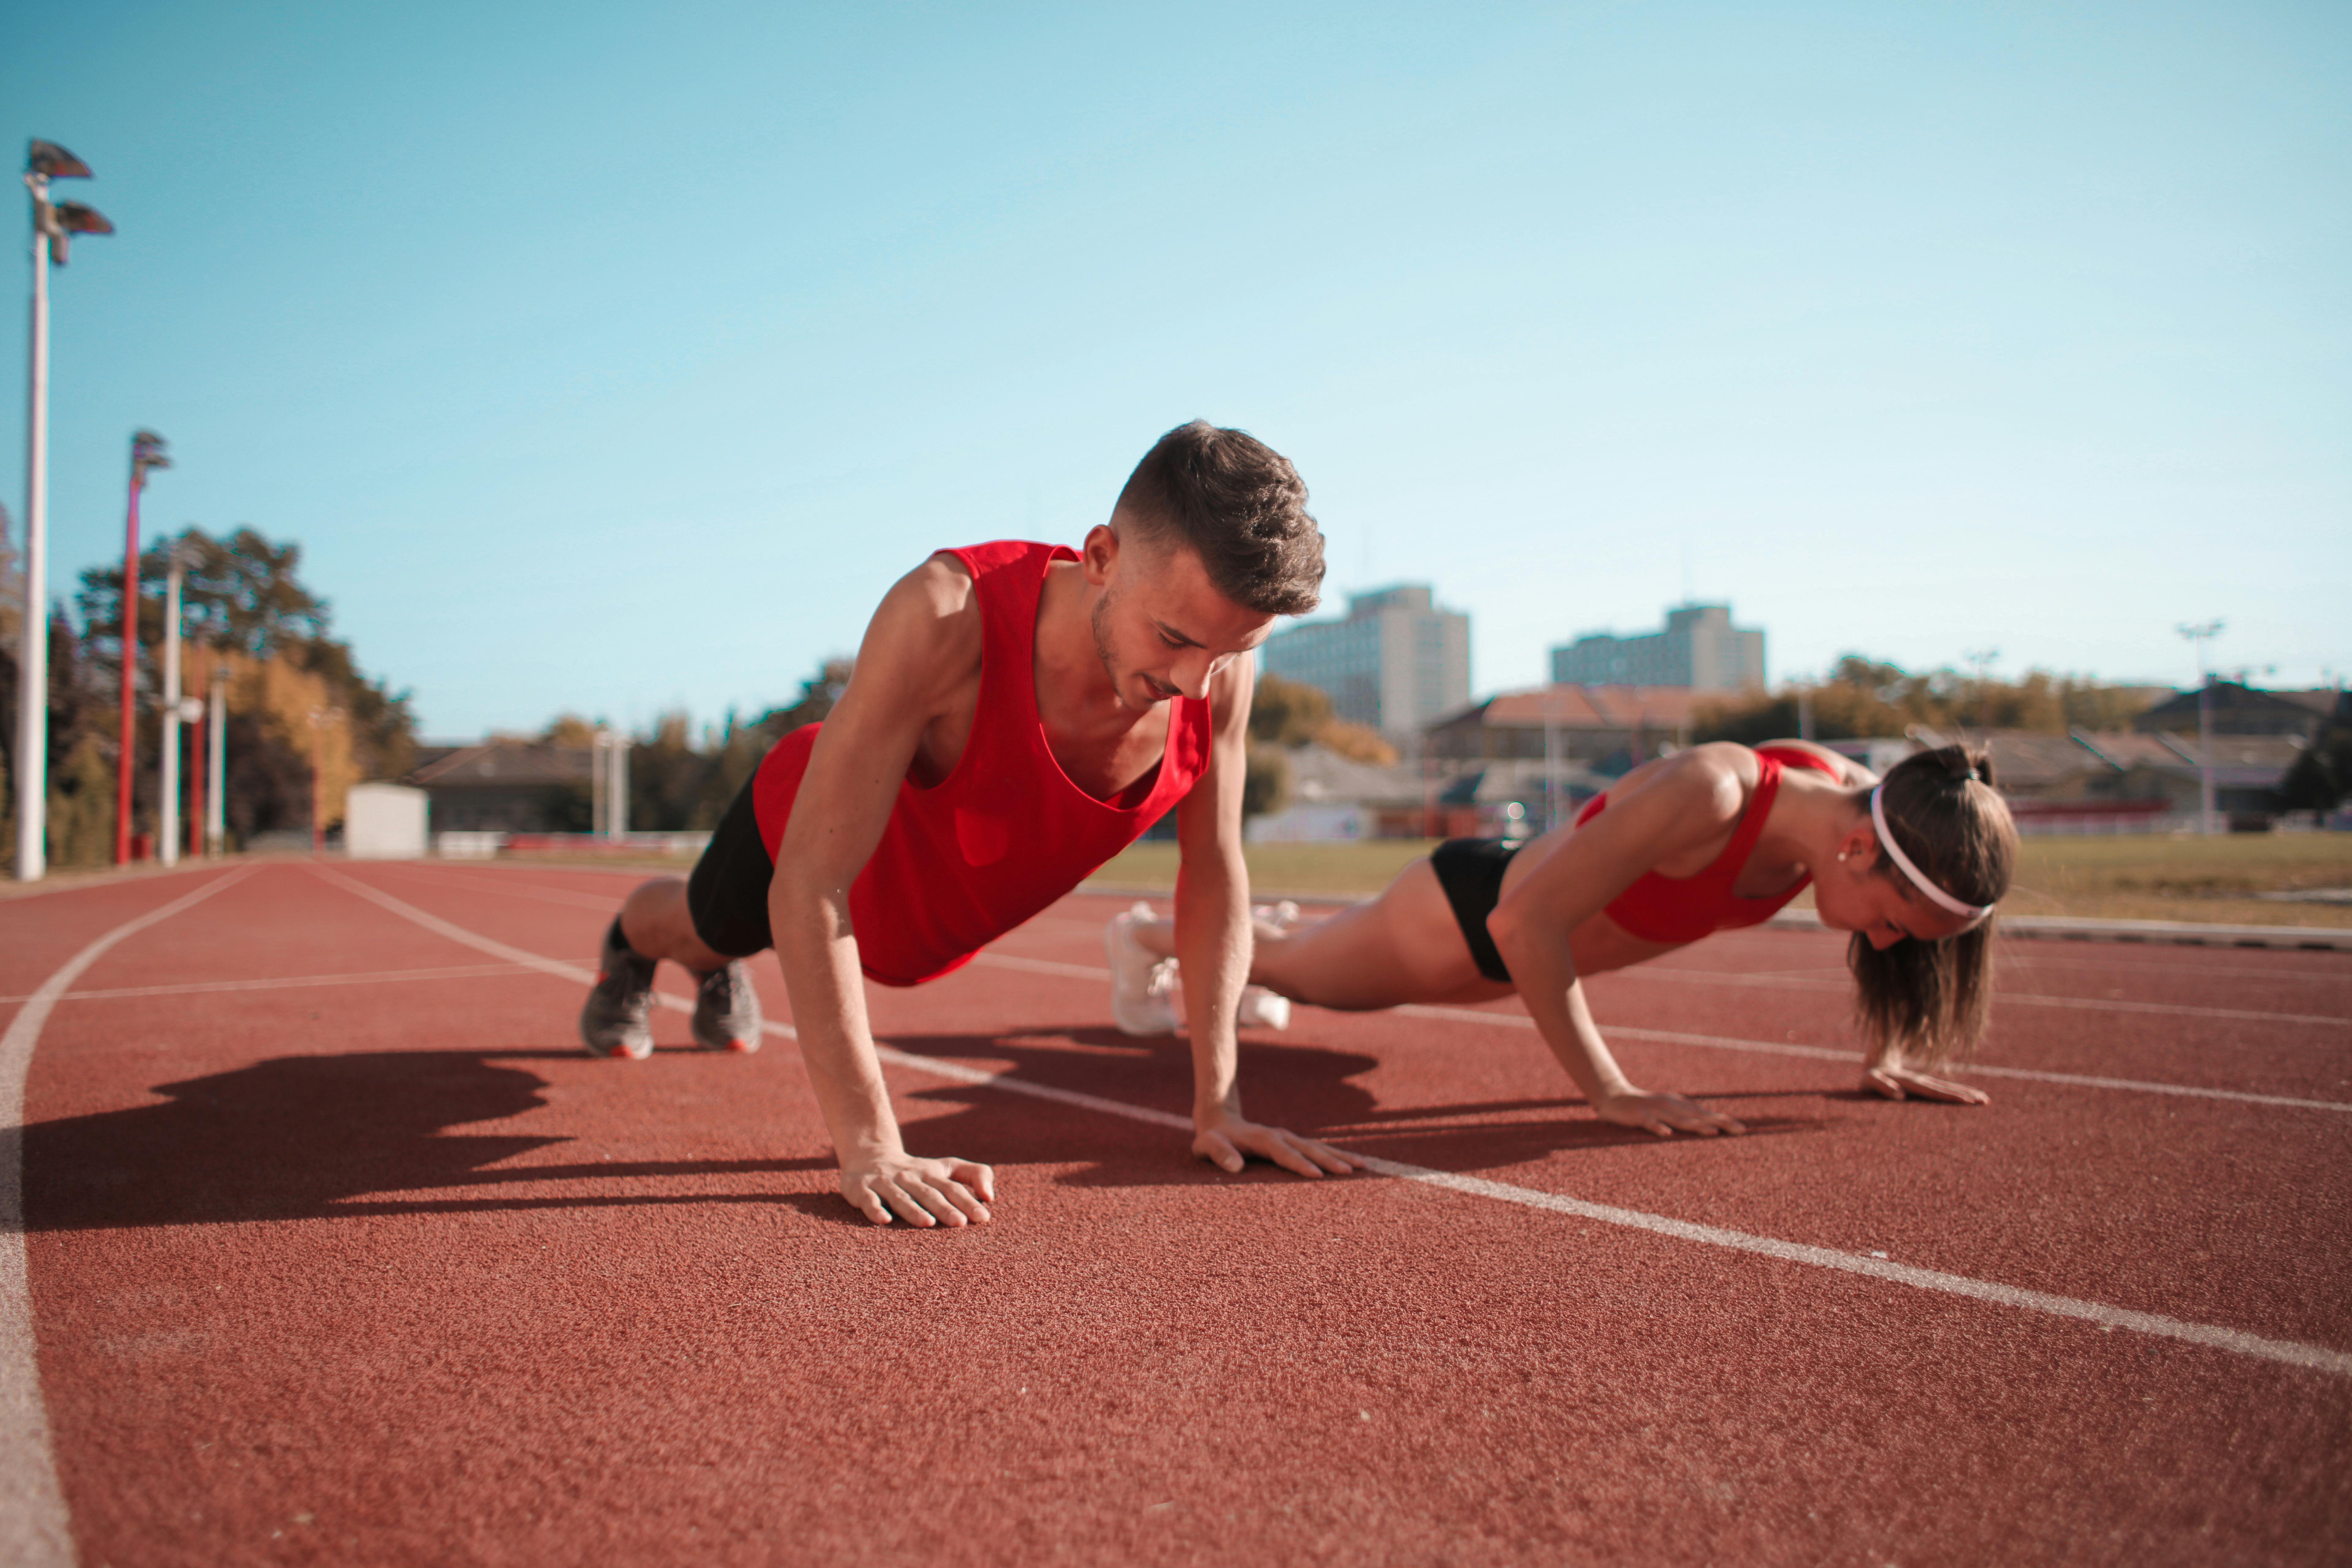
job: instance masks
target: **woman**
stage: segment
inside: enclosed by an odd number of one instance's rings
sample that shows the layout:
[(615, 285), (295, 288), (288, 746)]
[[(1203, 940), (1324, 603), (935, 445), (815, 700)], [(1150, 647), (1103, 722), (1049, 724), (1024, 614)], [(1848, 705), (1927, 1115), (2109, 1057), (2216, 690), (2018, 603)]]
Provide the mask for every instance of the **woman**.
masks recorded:
[[(2017, 835), (1985, 755), (1956, 745), (1911, 755), (1881, 780), (1864, 767), (1806, 742), (1775, 742), (1756, 749), (1727, 742), (1707, 743), (1638, 766), (1563, 826), (1517, 848), (1500, 840), (1454, 839), (1402, 870), (1377, 900), (1297, 930), (1260, 921), (1250, 980), (1277, 996), (1345, 1011), (1521, 996), (1541, 1035), (1601, 1119), (1660, 1134), (1742, 1132), (1740, 1122), (1677, 1095), (1645, 1092), (1623, 1076), (1590, 1016), (1580, 978), (1643, 963), (1717, 931), (1762, 923), (1811, 883), (1822, 923), (1853, 933), (1847, 962), (1857, 984), (1857, 1016), (1871, 1047), (1864, 1081), (1880, 1094), (1983, 1103), (1983, 1092), (1923, 1071), (1971, 1048), (1983, 1031), (1990, 1003), (1989, 952), (1995, 905), (2011, 886)], [(1141, 908), (1116, 919), (1106, 936), (1114, 971), (1114, 1014), (1129, 1033), (1164, 1033), (1174, 929)]]

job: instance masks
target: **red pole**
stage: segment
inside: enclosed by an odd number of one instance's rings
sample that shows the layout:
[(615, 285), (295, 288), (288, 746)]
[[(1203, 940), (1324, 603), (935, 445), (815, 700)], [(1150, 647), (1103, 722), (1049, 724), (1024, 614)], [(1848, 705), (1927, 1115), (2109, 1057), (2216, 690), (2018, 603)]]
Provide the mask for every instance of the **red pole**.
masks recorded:
[(134, 681), (138, 641), (136, 617), (139, 575), (139, 505), (145, 475), (144, 455), (134, 439), (127, 521), (125, 562), (121, 599), (122, 614), (120, 737), (114, 863), (119, 866), (130, 862), (131, 852), (135, 726)]
[(320, 750), (322, 743), (320, 715), (314, 712), (310, 717), (313, 732), (313, 747), (310, 759), (311, 768), (311, 788), (312, 847), (314, 858), (323, 858), (323, 823), (322, 795), (320, 784)]
[(184, 821), (185, 842), (184, 852), (191, 860), (204, 858), (205, 786), (204, 770), (208, 752), (205, 742), (205, 727), (208, 721), (208, 713), (185, 725), (190, 763), (186, 774), (189, 806)]

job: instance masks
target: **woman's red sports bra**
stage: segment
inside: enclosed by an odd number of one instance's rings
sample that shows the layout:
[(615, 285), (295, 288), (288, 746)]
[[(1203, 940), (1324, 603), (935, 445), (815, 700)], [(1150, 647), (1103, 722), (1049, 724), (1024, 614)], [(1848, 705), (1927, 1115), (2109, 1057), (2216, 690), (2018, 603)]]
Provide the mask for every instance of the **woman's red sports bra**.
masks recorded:
[[(1643, 874), (1605, 909), (1622, 929), (1640, 940), (1675, 945), (1696, 942), (1717, 931), (1762, 924), (1811, 883), (1807, 875), (1783, 892), (1761, 899), (1738, 896), (1733, 889), (1765, 826), (1779, 789), (1784, 765), (1809, 767), (1835, 778), (1843, 776), (1834, 764), (1809, 750), (1792, 747), (1759, 747), (1759, 778), (1728, 845), (1709, 867), (1688, 878), (1670, 878), (1654, 871)], [(1606, 794), (1589, 801), (1575, 818), (1580, 827), (1606, 807)]]

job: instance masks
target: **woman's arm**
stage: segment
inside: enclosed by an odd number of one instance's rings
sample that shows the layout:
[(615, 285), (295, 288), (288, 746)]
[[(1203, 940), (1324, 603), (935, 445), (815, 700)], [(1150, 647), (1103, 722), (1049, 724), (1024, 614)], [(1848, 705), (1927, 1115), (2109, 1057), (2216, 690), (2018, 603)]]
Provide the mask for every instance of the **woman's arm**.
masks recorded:
[(1752, 762), (1743, 770), (1737, 747), (1706, 747), (1681, 753), (1636, 787), (1612, 795), (1608, 810), (1562, 843), (1503, 898), (1488, 919), (1488, 928), (1543, 1038), (1601, 1119), (1667, 1136), (1676, 1129), (1706, 1135), (1745, 1131), (1738, 1121), (1676, 1095), (1647, 1093), (1625, 1078), (1591, 1016), (1570, 948), (1572, 932), (1662, 861), (1724, 833), (1745, 810)]

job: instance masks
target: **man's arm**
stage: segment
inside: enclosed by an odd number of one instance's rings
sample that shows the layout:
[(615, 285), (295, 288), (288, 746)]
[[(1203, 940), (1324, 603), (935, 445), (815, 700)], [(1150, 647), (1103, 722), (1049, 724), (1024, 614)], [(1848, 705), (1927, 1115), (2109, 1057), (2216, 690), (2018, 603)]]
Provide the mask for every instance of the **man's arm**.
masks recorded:
[(991, 1169), (964, 1160), (915, 1158), (905, 1152), (870, 1033), (847, 895), (884, 833), (898, 791), (929, 724), (949, 710), (980, 663), (981, 628), (971, 581), (957, 566), (937, 556), (893, 586), (871, 621), (850, 682), (818, 735), (781, 846), (768, 904), (772, 940), (790, 994), (802, 1055), (836, 1151), (843, 1195), (876, 1224), (888, 1224), (894, 1215), (919, 1226), (986, 1221), (994, 1187)]
[(1249, 1121), (1242, 1116), (1237, 1083), (1236, 1007), (1250, 968), (1253, 941), (1241, 811), (1254, 659), (1243, 656), (1212, 678), (1209, 692), (1213, 727), (1209, 767), (1176, 808), (1181, 861), (1175, 907), (1176, 949), (1182, 974), (1195, 1079), (1193, 1152), (1237, 1173), (1253, 1153), (1310, 1178), (1360, 1168), (1360, 1160), (1325, 1144)]

